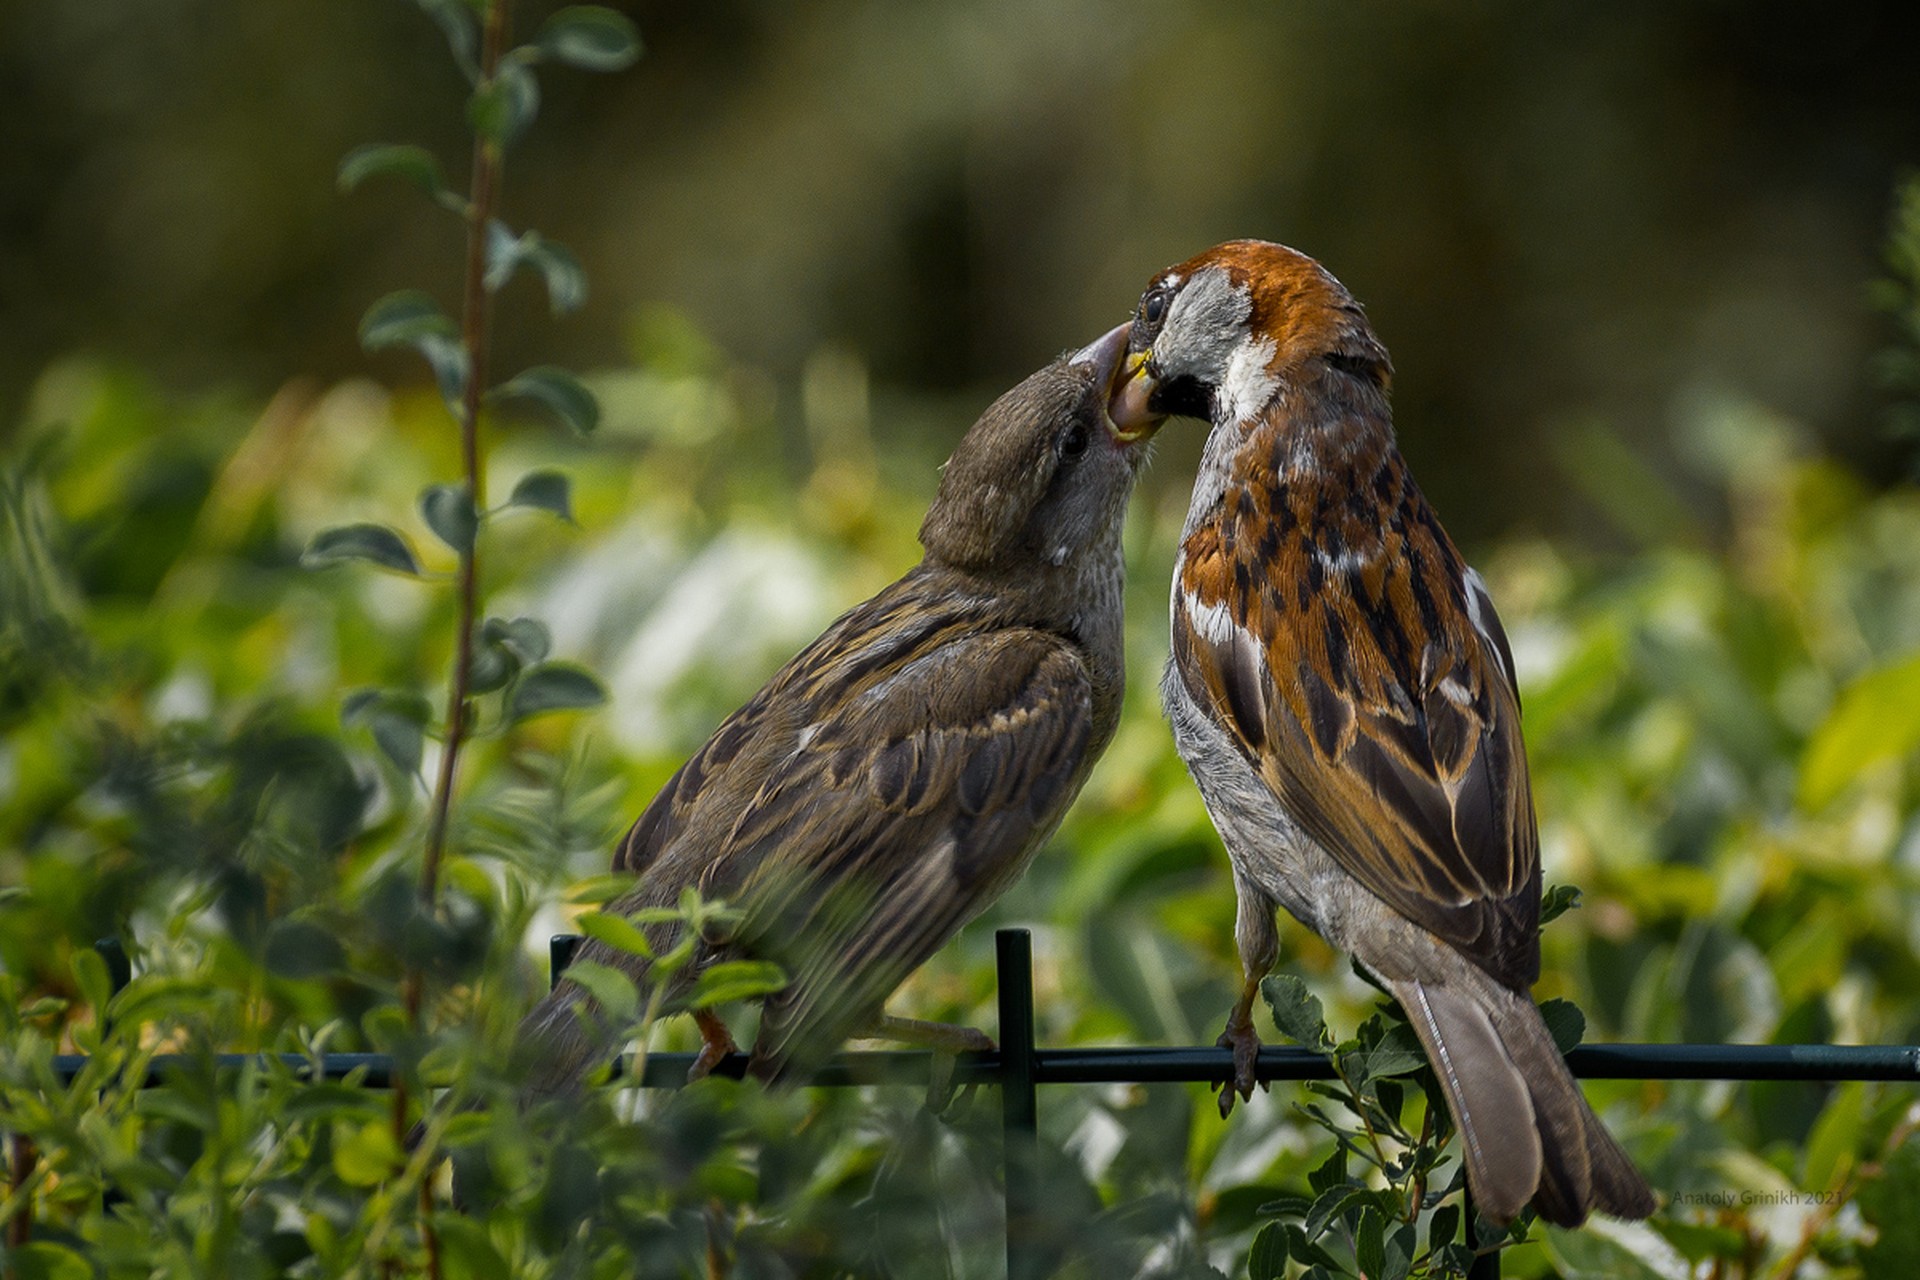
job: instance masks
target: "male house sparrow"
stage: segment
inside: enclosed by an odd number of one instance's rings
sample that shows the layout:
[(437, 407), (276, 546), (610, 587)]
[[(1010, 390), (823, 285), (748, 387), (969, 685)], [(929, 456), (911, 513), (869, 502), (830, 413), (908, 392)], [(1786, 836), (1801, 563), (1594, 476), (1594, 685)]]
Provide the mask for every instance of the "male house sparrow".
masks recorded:
[[(944, 469), (937, 496), (919, 532), (926, 557), (904, 577), (843, 616), (771, 678), (664, 786), (618, 846), (613, 865), (640, 878), (611, 912), (674, 906), (687, 886), (742, 913), (725, 935), (699, 938), (693, 961), (673, 978), (667, 1008), (711, 962), (748, 956), (778, 962), (791, 981), (764, 1002), (748, 1070), (764, 1080), (802, 1075), (848, 1038), (866, 1031), (959, 1047), (988, 1042), (977, 1032), (881, 1018), (882, 1003), (896, 986), (1015, 880), (1058, 823), (1116, 729), (1123, 688), (1121, 527), (1128, 499), (1159, 420), (1147, 413), (1119, 431), (1105, 413), (1126, 342), (1125, 324), (1078, 353), (1049, 365), (997, 400), (967, 433)], [(533, 1093), (568, 1089), (610, 1046), (610, 1035), (585, 989), (564, 980), (521, 1024), (520, 1043), (534, 1060)], [(693, 1071), (702, 1075), (736, 1046), (721, 1019), (697, 1013), (705, 1047)], [(647, 980), (639, 957), (590, 941), (580, 955)], [(654, 953), (674, 944), (654, 925)]]
[(1173, 413), (1211, 421), (1176, 564), (1172, 594), (1172, 655), (1162, 688), (1175, 739), (1230, 855), (1239, 900), (1236, 937), (1246, 982), (1220, 1042), (1234, 1048), (1235, 1076), (1221, 1091), (1221, 1114), (1252, 1091), (1258, 1042), (1250, 1018), (1258, 983), (1277, 958), (1276, 904), (1354, 957), (1397, 998), (1424, 1046), (1456, 1120), (1477, 1205), (1492, 1219), (1510, 1221), (1530, 1199), (1548, 1222), (1576, 1226), (1593, 1210), (1640, 1219), (1656, 1207), (1646, 1184), (1583, 1098), (1527, 992), (1539, 973), (1540, 862), (1511, 652), (1482, 580), (1461, 559), (1396, 451), (1388, 406), (1389, 359), (1356, 301), (1316, 261), (1276, 244), (1237, 240), (1160, 273), (1144, 294), (1130, 334), (1127, 375), (1111, 410), (1117, 424)]

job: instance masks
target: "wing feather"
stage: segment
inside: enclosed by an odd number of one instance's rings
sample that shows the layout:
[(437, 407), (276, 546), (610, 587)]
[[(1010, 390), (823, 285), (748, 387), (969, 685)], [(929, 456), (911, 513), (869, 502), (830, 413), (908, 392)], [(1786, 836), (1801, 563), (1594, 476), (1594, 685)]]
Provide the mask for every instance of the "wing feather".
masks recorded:
[[(1212, 536), (1190, 535), (1184, 544), (1173, 619), (1175, 660), (1189, 693), (1224, 726), (1288, 811), (1342, 867), (1395, 909), (1452, 943), (1501, 981), (1516, 986), (1537, 977), (1538, 849), (1510, 653), (1483, 584), (1464, 567), (1429, 512), (1416, 511), (1351, 542), (1340, 564), (1309, 540), (1308, 497), (1280, 488), (1264, 496), (1268, 504), (1297, 504), (1279, 547), (1230, 527), (1259, 504), (1223, 503)], [(1408, 485), (1408, 502), (1424, 503)]]

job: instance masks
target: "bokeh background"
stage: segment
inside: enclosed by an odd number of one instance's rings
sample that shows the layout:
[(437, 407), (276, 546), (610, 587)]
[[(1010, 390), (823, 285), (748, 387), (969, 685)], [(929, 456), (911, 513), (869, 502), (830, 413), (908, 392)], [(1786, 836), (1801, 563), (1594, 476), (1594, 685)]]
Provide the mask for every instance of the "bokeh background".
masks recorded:
[[(711, 1), (629, 5), (647, 54), (614, 77), (543, 69), (541, 117), (507, 163), (505, 218), (572, 246), (592, 279), (587, 306), (558, 318), (529, 279), (500, 294), (497, 369), (552, 362), (580, 370), (605, 411), (592, 440), (507, 411), (489, 424), (489, 493), (538, 466), (571, 472), (577, 525), (526, 512), (495, 521), (483, 541), (488, 613), (544, 618), (558, 654), (602, 675), (610, 705), (506, 728), (477, 747), (456, 832), (440, 1026), (503, 1029), (541, 981), (519, 940), (563, 925), (562, 886), (604, 868), (609, 840), (716, 723), (834, 615), (906, 569), (940, 458), (999, 389), (1120, 320), (1155, 270), (1230, 236), (1278, 238), (1320, 258), (1362, 299), (1395, 358), (1397, 422), (1415, 473), (1494, 590), (1518, 656), (1548, 881), (1579, 884), (1585, 904), (1548, 929), (1541, 995), (1576, 999), (1598, 1040), (1920, 1041), (1920, 499), (1913, 490), (1920, 356), (1920, 6), (1691, 2), (1608, 5)], [(0, 20), (0, 927), (0, 975), (22, 1000), (21, 1045), (72, 1045), (69, 1022), (30, 999), (79, 993), (69, 959), (103, 935), (129, 937), (144, 972), (189, 975), (210, 1002), (172, 1033), (214, 1047), (279, 1044), (335, 1017), (334, 1047), (373, 1045), (412, 927), (389, 910), (418, 850), (421, 794), (339, 710), (351, 690), (399, 685), (438, 699), (451, 640), (451, 591), (372, 572), (298, 566), (315, 531), (355, 519), (399, 525), (436, 572), (452, 565), (414, 509), (420, 487), (455, 474), (455, 438), (424, 369), (403, 354), (362, 354), (354, 330), (368, 301), (407, 286), (456, 302), (462, 228), (398, 182), (337, 191), (338, 157), (364, 141), (421, 142), (465, 175), (464, 87), (432, 22), (400, 0), (14, 4)], [(1066, 828), (1026, 880), (902, 993), (905, 1011), (992, 1025), (991, 925), (1036, 929), (1044, 1043), (1210, 1043), (1237, 985), (1225, 861), (1157, 713), (1168, 575), (1200, 432), (1171, 425), (1130, 518), (1129, 716)], [(1920, 1264), (1920, 1152), (1899, 1086), (1596, 1084), (1593, 1098), (1662, 1190), (1789, 1197), (1675, 1208), (1646, 1229), (1544, 1234), (1509, 1258), (1509, 1274), (1912, 1274)], [(1099, 1241), (1080, 1273), (1187, 1276), (1242, 1271), (1262, 1204), (1302, 1188), (1327, 1139), (1276, 1092), (1222, 1127), (1202, 1091), (1063, 1091), (1047, 1105), (1066, 1236)], [(942, 1254), (953, 1274), (993, 1274), (992, 1180), (959, 1132), (933, 1132), (899, 1100), (808, 1131), (851, 1174), (773, 1205), (732, 1189), (744, 1242), (819, 1275), (855, 1200), (959, 1206), (891, 1218), (890, 1257)], [(1285, 952), (1345, 1034), (1376, 998), (1324, 945), (1290, 929)], [(164, 1177), (226, 1203), (220, 1168), (163, 1153)]]
[[(1888, 333), (1865, 299), (1898, 175), (1920, 157), (1920, 15), (1908, 4), (1845, 4), (1817, 18), (1788, 3), (1497, 4), (965, 3), (712, 0), (630, 5), (651, 52), (631, 74), (550, 81), (538, 134), (513, 165), (508, 213), (574, 247), (593, 268), (594, 302), (556, 331), (529, 305), (502, 312), (508, 363), (542, 357), (590, 367), (626, 360), (634, 309), (659, 304), (682, 311), (730, 356), (788, 380), (832, 343), (858, 353), (886, 389), (977, 400), (1123, 315), (1151, 272), (1226, 237), (1276, 238), (1321, 258), (1366, 303), (1395, 358), (1406, 449), (1444, 514), (1470, 541), (1516, 528), (1605, 532), (1559, 464), (1596, 427), (1634, 444), (1665, 470), (1689, 398), (1724, 394), (1759, 399), (1880, 479), (1897, 468), (1864, 369)], [(268, 392), (295, 373), (330, 379), (367, 370), (352, 333), (364, 301), (405, 279), (452, 289), (457, 229), (390, 189), (342, 202), (331, 184), (337, 156), (367, 139), (413, 140), (461, 154), (460, 85), (432, 27), (404, 4), (20, 3), (0, 12), (0, 73), (12, 89), (0, 128), (0, 421), (9, 422), (45, 364), (80, 351), (132, 360), (173, 387)]]

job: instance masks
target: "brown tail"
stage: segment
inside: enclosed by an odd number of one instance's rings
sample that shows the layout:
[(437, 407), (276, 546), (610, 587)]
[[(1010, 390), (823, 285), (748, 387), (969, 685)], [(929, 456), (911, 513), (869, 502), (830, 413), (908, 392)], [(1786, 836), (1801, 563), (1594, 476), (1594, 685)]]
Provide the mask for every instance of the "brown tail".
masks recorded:
[(1595, 1210), (1620, 1218), (1641, 1219), (1653, 1213), (1657, 1203), (1644, 1179), (1586, 1102), (1532, 1000), (1473, 970), (1448, 983), (1401, 980), (1388, 983), (1422, 1042), (1449, 1103), (1464, 1150), (1470, 1184), (1479, 1210), (1497, 1222), (1509, 1222), (1530, 1201), (1544, 1220), (1562, 1227), (1578, 1226)]
[[(590, 1071), (609, 1059), (616, 1049), (620, 1028), (612, 1025), (593, 996), (580, 985), (564, 979), (525, 1015), (515, 1033), (514, 1053), (519, 1069), (525, 1073), (523, 1099), (530, 1101), (572, 1093)], [(632, 970), (645, 962), (589, 941), (579, 957)], [(635, 980), (645, 982), (643, 967)]]

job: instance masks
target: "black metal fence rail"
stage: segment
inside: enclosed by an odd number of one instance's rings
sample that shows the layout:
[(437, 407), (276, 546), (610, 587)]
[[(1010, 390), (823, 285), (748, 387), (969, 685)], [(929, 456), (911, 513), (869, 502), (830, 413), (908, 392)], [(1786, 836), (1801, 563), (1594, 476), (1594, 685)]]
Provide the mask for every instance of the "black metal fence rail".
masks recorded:
[[(953, 1077), (955, 1085), (995, 1085), (1002, 1093), (1008, 1271), (1013, 1280), (1028, 1280), (1043, 1273), (1037, 1247), (1044, 1210), (1038, 1176), (1038, 1086), (1107, 1083), (1220, 1083), (1232, 1073), (1231, 1049), (1210, 1047), (1040, 1048), (1035, 1042), (1031, 937), (1025, 929), (1001, 929), (996, 935), (999, 1050), (959, 1054)], [(1920, 1046), (1676, 1044), (1598, 1044), (1578, 1047), (1566, 1055), (1575, 1076), (1588, 1079), (1776, 1081), (1871, 1081), (1920, 1083)], [(927, 1051), (870, 1051), (839, 1054), (807, 1083), (815, 1088), (928, 1083), (932, 1057)], [(357, 1077), (364, 1087), (385, 1088), (392, 1083), (391, 1059), (384, 1053), (334, 1053), (315, 1060), (298, 1055), (278, 1055), (289, 1068), (337, 1081)], [(1300, 1048), (1266, 1047), (1259, 1054), (1256, 1075), (1262, 1082), (1331, 1079), (1335, 1074), (1328, 1055)], [(684, 1086), (694, 1053), (648, 1053), (630, 1083), (650, 1089)], [(130, 978), (124, 952), (114, 943), (102, 943), (116, 990)], [(57, 1077), (69, 1082), (86, 1067), (84, 1055), (62, 1055), (53, 1062)], [(160, 1054), (149, 1061), (145, 1083), (155, 1082), (183, 1058)], [(734, 1053), (717, 1066), (715, 1075), (744, 1076), (747, 1056)], [(1475, 1278), (1499, 1276), (1498, 1253), (1482, 1253)], [(220, 1055), (215, 1061), (236, 1067), (261, 1060), (263, 1055)], [(556, 973), (577, 939), (555, 939)]]

